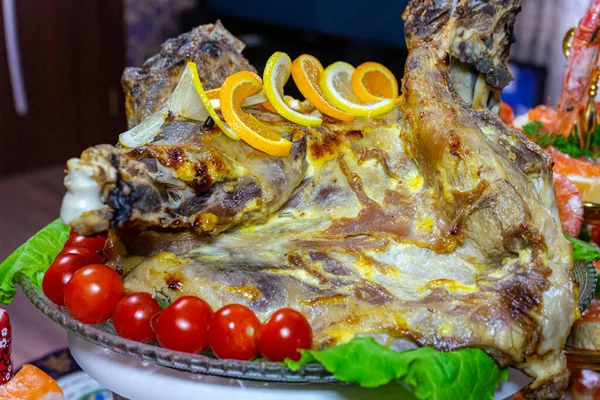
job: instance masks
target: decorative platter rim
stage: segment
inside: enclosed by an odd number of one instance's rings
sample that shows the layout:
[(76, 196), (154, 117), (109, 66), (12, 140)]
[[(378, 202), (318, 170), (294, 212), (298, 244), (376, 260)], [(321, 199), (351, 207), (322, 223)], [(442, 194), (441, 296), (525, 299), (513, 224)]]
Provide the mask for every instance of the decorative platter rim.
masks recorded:
[[(67, 312), (65, 307), (59, 307), (46, 298), (42, 291), (23, 274), (17, 274), (17, 280), (27, 298), (41, 312), (60, 326), (87, 341), (106, 348), (119, 354), (143, 361), (150, 362), (163, 367), (197, 374), (229, 378), (269, 382), (306, 384), (313, 383), (345, 384), (339, 381), (320, 364), (309, 364), (302, 367), (297, 371), (293, 371), (281, 363), (262, 361), (258, 362), (252, 361), (224, 360), (215, 358), (209, 354), (191, 354), (165, 349), (156, 345), (139, 343), (121, 337), (114, 331), (114, 327), (109, 323), (97, 325), (87, 325), (77, 321)], [(581, 350), (567, 346), (565, 352), (569, 365), (600, 371), (600, 351)]]
[(168, 368), (198, 374), (240, 379), (286, 383), (341, 383), (320, 364), (309, 364), (302, 367), (297, 371), (293, 371), (281, 363), (263, 361), (259, 362), (251, 361), (225, 360), (217, 359), (205, 354), (191, 354), (165, 349), (156, 345), (139, 343), (120, 337), (109, 323), (97, 325), (87, 325), (77, 321), (71, 317), (64, 307), (59, 307), (46, 298), (41, 290), (36, 286), (24, 275), (18, 274), (17, 280), (27, 298), (41, 312), (63, 328), (90, 342), (120, 354)]

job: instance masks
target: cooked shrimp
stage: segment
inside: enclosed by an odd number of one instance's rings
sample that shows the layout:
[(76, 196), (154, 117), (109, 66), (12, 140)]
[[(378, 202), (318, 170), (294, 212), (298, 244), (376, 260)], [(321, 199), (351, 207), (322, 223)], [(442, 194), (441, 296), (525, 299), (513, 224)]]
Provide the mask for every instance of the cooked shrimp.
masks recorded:
[[(568, 65), (559, 102), (558, 116), (553, 131), (567, 138), (573, 131), (574, 127), (585, 110), (590, 96), (590, 87), (595, 84), (595, 73), (600, 55), (600, 0), (595, 1), (581, 21), (575, 32), (569, 55)], [(583, 137), (584, 133), (579, 130), (580, 144), (583, 148)]]
[(543, 105), (539, 105), (532, 109), (528, 111), (528, 117), (529, 121), (539, 121), (544, 125), (544, 129), (547, 130), (551, 128), (556, 122), (557, 117), (557, 113), (556, 109), (549, 106)]
[(558, 202), (558, 211), (563, 231), (573, 236), (578, 237), (583, 225), (583, 203), (578, 189), (566, 176), (556, 173), (554, 175), (554, 182), (557, 200)]

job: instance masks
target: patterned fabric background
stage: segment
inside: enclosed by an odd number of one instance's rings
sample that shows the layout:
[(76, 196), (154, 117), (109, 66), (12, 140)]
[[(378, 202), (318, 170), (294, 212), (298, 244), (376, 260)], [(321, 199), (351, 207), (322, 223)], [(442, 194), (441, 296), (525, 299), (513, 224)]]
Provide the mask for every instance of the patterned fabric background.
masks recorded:
[(196, 4), (196, 0), (124, 0), (124, 10), (127, 54), (126, 58), (127, 66), (141, 66), (145, 60), (159, 51), (160, 45), (168, 38), (176, 36), (182, 32), (180, 25), (182, 13), (193, 8)]

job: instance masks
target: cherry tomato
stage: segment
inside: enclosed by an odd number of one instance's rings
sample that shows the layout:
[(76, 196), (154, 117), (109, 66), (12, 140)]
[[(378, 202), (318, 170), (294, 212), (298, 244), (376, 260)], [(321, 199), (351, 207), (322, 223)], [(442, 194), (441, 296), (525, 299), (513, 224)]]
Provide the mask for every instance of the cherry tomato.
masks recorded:
[(122, 280), (120, 275), (108, 266), (100, 264), (92, 264), (79, 269), (72, 277), (66, 286), (65, 290), (64, 299), (66, 307), (73, 317), (82, 322), (88, 324), (98, 324), (106, 321), (111, 318), (118, 302), (123, 297), (124, 289)]
[(287, 358), (297, 361), (301, 356), (299, 349), (310, 349), (312, 345), (312, 329), (308, 321), (302, 314), (295, 310), (288, 308), (284, 308), (277, 311), (261, 326), (258, 336), (258, 348), (261, 354), (270, 361), (282, 362)]
[(198, 353), (206, 349), (207, 345), (207, 332), (208, 322), (213, 313), (210, 305), (200, 298), (192, 296), (184, 296), (179, 298), (160, 313), (155, 319), (154, 324), (157, 339), (161, 346), (168, 349), (190, 353)]
[(256, 337), (260, 328), (260, 322), (252, 310), (245, 306), (238, 304), (232, 304), (219, 309), (211, 318), (208, 325), (208, 342), (214, 354), (218, 357), (224, 359), (253, 360), (258, 354), (258, 350), (256, 341)]
[(58, 255), (75, 254), (80, 255), (88, 260), (88, 264), (96, 264), (102, 262), (102, 257), (95, 251), (86, 247), (78, 245), (70, 245), (64, 247)]
[(75, 272), (81, 268), (89, 264), (89, 260), (82, 256), (77, 254), (59, 254), (57, 257), (45, 273), (42, 284), (42, 288), (46, 297), (56, 304), (60, 306), (64, 305), (64, 294), (65, 288)]
[(121, 337), (139, 342), (146, 343), (155, 339), (155, 334), (151, 324), (152, 318), (162, 310), (158, 302), (148, 293), (140, 292), (130, 294), (121, 299), (117, 304), (112, 317), (115, 329)]
[(81, 246), (88, 248), (94, 251), (98, 252), (103, 250), (106, 243), (107, 237), (105, 234), (100, 234), (93, 236), (83, 236), (79, 235), (73, 230), (71, 230), (67, 242), (65, 243), (65, 247), (74, 245)]

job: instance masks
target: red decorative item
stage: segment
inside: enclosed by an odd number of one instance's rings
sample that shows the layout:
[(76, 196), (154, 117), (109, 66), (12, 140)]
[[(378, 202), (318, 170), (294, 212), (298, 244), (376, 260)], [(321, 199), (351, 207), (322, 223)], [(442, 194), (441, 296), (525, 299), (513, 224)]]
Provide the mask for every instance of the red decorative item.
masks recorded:
[(12, 351), (12, 330), (8, 313), (4, 310), (0, 308), (0, 386), (5, 384), (12, 378), (13, 374)]

